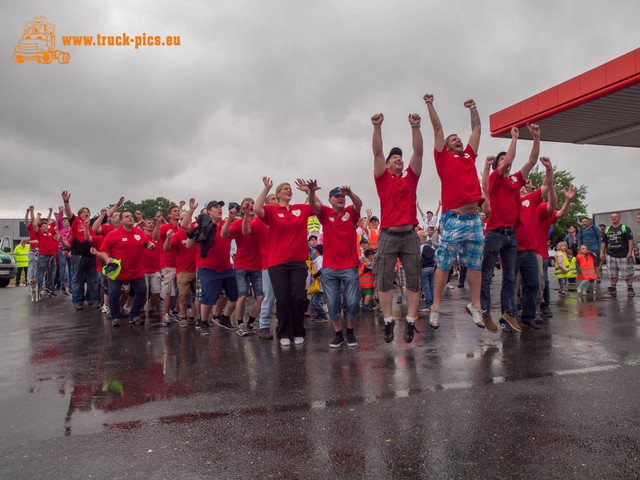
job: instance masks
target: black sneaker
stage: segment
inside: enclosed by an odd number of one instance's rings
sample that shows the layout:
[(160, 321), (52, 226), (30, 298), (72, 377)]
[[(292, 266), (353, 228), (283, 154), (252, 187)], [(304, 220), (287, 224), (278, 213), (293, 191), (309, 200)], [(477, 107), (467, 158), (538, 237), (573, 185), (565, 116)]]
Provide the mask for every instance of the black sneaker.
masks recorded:
[(259, 337), (268, 340), (273, 339), (273, 335), (270, 333), (270, 329), (266, 327), (264, 328), (259, 328), (258, 333)]
[(335, 336), (330, 345), (331, 348), (336, 348), (343, 344), (344, 342), (344, 338), (342, 332), (335, 332)]
[(111, 326), (114, 327), (120, 327), (120, 321), (119, 319), (115, 319), (111, 321)]
[(635, 294), (633, 287), (629, 286), (627, 289), (628, 296), (633, 297)]
[(138, 316), (134, 318), (129, 320), (129, 322), (138, 326), (142, 326), (145, 324), (145, 320), (144, 317)]
[(218, 319), (214, 319), (214, 322), (219, 326), (226, 329), (230, 330), (234, 330), (237, 328), (231, 324), (229, 316), (221, 315)]
[(541, 313), (546, 316), (549, 317), (553, 317), (553, 312), (548, 308), (543, 308), (542, 310), (541, 308)]
[(608, 287), (607, 288), (607, 292), (613, 294), (615, 294), (617, 290), (616, 286), (610, 286)]
[(406, 343), (410, 343), (413, 341), (414, 337), (414, 331), (419, 333), (414, 323), (411, 323), (405, 319), (405, 331), (403, 337), (403, 338)]
[(502, 330), (503, 331), (509, 333), (514, 333), (514, 331), (510, 325), (501, 317), (499, 321), (500, 326)]
[(348, 346), (353, 347), (358, 345), (358, 343), (355, 336), (353, 332), (347, 332), (346, 338)]
[(78, 311), (83, 310), (83, 305), (81, 304), (74, 304), (74, 309)]
[(200, 329), (202, 325), (202, 320), (199, 316), (196, 321), (195, 327), (196, 329)]
[(385, 322), (384, 331), (384, 339), (386, 343), (391, 343), (394, 339), (394, 334), (395, 320), (390, 321), (392, 322), (386, 323)]
[(200, 331), (202, 336), (207, 336), (211, 334), (210, 329), (208, 322), (204, 321), (203, 320)]
[(249, 331), (250, 333), (254, 333), (258, 330), (257, 329), (255, 325), (255, 322), (250, 322), (246, 324), (247, 331)]

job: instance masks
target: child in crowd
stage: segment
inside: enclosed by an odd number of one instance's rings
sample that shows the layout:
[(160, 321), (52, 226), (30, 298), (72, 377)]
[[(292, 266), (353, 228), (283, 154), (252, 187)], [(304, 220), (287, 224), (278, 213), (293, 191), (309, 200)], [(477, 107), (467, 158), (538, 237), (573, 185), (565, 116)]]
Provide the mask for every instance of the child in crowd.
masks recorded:
[(583, 244), (579, 248), (579, 252), (575, 259), (576, 261), (577, 275), (577, 279), (580, 283), (577, 289), (578, 294), (584, 294), (588, 293), (588, 290), (595, 291), (595, 281), (597, 277), (595, 271), (595, 266), (596, 262), (593, 254), (589, 251), (587, 246)]
[(568, 285), (572, 285), (575, 286), (577, 282), (576, 257), (575, 259), (573, 248), (568, 248), (566, 254), (569, 261), (569, 266), (567, 274), (567, 279)]
[(313, 275), (313, 280), (318, 279), (320, 284), (319, 291), (312, 294), (311, 297), (311, 303), (314, 313), (313, 319), (319, 323), (327, 322), (328, 318), (323, 306), (323, 292), (321, 280), (323, 257), (323, 245), (314, 245), (313, 252), (313, 269), (315, 273)]
[(358, 255), (361, 261), (364, 257), (365, 259), (365, 252), (369, 247), (368, 240), (363, 236), (362, 235), (359, 239), (359, 245), (357, 251), (358, 251)]
[(375, 250), (371, 249), (366, 249), (364, 252), (364, 256), (361, 264), (359, 268), (359, 275), (361, 292), (364, 297), (362, 305), (362, 311), (373, 311), (373, 308), (371, 304), (375, 279), (372, 264), (375, 254)]
[(568, 245), (566, 241), (562, 241), (557, 244), (556, 249), (556, 256), (555, 275), (558, 280), (560, 289), (559, 293), (562, 297), (566, 295), (565, 287), (567, 284), (567, 277), (569, 270), (570, 263), (568, 259), (567, 254)]
[(431, 244), (427, 233), (420, 231), (418, 233), (421, 243), (420, 247), (421, 251), (422, 264), (421, 277), (421, 284), (423, 293), (425, 300), (425, 307), (418, 310), (422, 312), (430, 312), (433, 301), (433, 280), (436, 263), (435, 254), (435, 250)]

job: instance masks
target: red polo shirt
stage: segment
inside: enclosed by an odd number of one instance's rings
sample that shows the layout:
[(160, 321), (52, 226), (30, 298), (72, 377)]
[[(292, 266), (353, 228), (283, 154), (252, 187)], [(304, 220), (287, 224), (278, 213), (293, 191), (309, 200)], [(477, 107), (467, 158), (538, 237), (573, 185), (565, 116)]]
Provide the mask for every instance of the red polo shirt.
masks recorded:
[(519, 214), (521, 225), (516, 227), (516, 238), (518, 246), (517, 251), (533, 250), (537, 250), (538, 240), (537, 229), (536, 210), (538, 206), (542, 201), (541, 188), (525, 196), (520, 198), (520, 209)]
[(242, 219), (234, 221), (230, 226), (230, 237), (236, 240), (237, 250), (234, 262), (234, 269), (241, 269), (251, 271), (256, 271), (261, 270), (261, 257), (259, 245), (261, 240), (259, 232), (252, 231), (246, 235), (242, 233)]
[(186, 231), (182, 228), (171, 237), (170, 242), (171, 249), (176, 251), (176, 273), (179, 273), (183, 271), (194, 273), (196, 270), (196, 258), (197, 248), (187, 248), (187, 238)]
[(380, 200), (381, 214), (381, 228), (386, 228), (408, 224), (414, 225), (418, 225), (416, 210), (416, 192), (419, 179), (410, 166), (404, 171), (402, 176), (391, 174), (386, 168), (382, 175), (374, 178), (378, 195)]
[[(162, 251), (160, 255), (160, 262), (162, 268), (176, 268), (176, 250), (171, 250), (169, 251)], [(159, 230), (159, 244), (162, 248), (167, 237), (167, 233), (169, 230), (173, 230), (175, 235), (181, 228), (179, 226), (175, 226), (171, 223), (160, 225)]]
[(105, 252), (112, 257), (121, 260), (121, 270), (116, 280), (126, 281), (141, 278), (144, 274), (142, 267), (142, 250), (149, 241), (143, 231), (135, 227), (129, 232), (122, 227), (118, 227), (106, 236), (99, 251)]
[(36, 233), (36, 239), (38, 240), (39, 250), (39, 255), (53, 255), (57, 254), (59, 242), (53, 238), (53, 228), (50, 227), (48, 233), (45, 234), (42, 230), (38, 229)]
[(520, 171), (510, 176), (500, 176), (497, 168), (491, 174), (489, 178), (489, 196), (491, 204), (491, 211), (488, 222), (487, 229), (489, 230), (500, 227), (516, 227), (519, 218), (520, 194), (520, 189), (525, 183), (524, 179)]
[(536, 210), (537, 233), (538, 233), (536, 253), (542, 256), (542, 258), (549, 258), (548, 251), (548, 241), (550, 226), (556, 223), (558, 210), (554, 210), (549, 216), (547, 213), (548, 202), (539, 204)]
[(333, 209), (323, 205), (318, 215), (318, 217), (323, 226), (324, 241), (323, 260), (323, 267), (335, 269), (346, 269), (359, 266), (360, 264), (356, 246), (357, 238), (357, 223), (360, 216), (360, 211), (356, 211), (353, 205), (348, 206), (340, 214), (336, 213)]
[(287, 208), (282, 206), (264, 205), (264, 221), (269, 227), (269, 242), (268, 267), (296, 261), (305, 261), (309, 256), (307, 236), (307, 218), (313, 214), (313, 209), (307, 204), (293, 204)]
[(220, 232), (226, 220), (221, 220), (220, 224), (217, 225), (214, 243), (208, 251), (206, 258), (202, 258), (201, 253), (201, 245), (197, 243), (196, 266), (198, 268), (206, 268), (214, 270), (218, 272), (225, 272), (231, 268), (230, 258), (231, 238), (224, 238), (220, 237)]
[(261, 259), (261, 267), (263, 271), (268, 268), (269, 237), (269, 228), (259, 217), (255, 217), (249, 224), (251, 228), (252, 232), (257, 232), (259, 240), (259, 248)]
[(445, 145), (440, 153), (434, 149), (434, 153), (436, 169), (441, 181), (441, 191), (442, 209), (443, 213), (470, 203), (477, 201), (479, 206), (484, 202), (481, 191), (480, 183), (476, 169), (475, 162), (477, 155), (469, 145), (467, 145), (462, 155), (455, 155), (447, 150)]

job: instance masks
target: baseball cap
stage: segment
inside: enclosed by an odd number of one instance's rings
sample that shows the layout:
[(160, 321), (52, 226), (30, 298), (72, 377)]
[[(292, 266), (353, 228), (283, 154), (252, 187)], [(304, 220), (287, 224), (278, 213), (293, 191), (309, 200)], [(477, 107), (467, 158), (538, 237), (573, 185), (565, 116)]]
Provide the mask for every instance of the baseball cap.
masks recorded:
[(214, 206), (224, 206), (226, 202), (222, 201), (218, 201), (214, 200), (208, 203), (206, 208), (208, 209)]
[(388, 156), (386, 159), (387, 163), (391, 157), (391, 156), (396, 155), (398, 155), (402, 157), (402, 150), (398, 147), (393, 147), (390, 151)]

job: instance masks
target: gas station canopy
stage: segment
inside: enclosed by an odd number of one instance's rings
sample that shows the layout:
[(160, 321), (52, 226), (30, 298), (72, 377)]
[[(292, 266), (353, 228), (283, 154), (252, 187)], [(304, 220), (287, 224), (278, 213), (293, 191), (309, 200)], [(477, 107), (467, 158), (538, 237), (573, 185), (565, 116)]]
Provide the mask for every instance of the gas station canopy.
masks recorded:
[[(539, 124), (542, 132), (542, 140), (568, 143), (636, 147), (640, 147), (640, 48), (495, 113), (490, 116), (490, 128), (492, 137), (510, 138), (510, 130), (513, 125), (521, 127), (530, 122)], [(532, 139), (528, 130), (520, 127), (520, 138)]]

